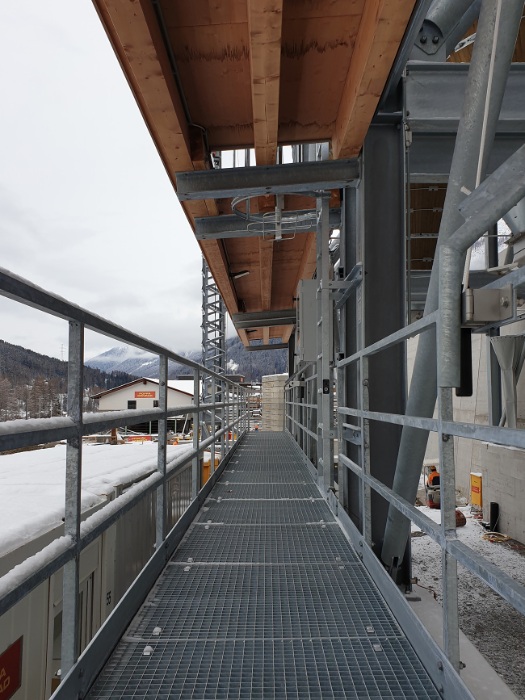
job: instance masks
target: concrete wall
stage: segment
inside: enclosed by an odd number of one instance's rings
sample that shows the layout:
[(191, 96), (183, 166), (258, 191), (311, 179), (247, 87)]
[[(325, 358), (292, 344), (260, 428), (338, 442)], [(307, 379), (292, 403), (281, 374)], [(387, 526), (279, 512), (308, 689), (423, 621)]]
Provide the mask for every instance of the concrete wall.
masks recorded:
[[(489, 505), (491, 501), (498, 503), (500, 508), (500, 520), (497, 529), (520, 541), (525, 542), (525, 509), (522, 502), (525, 484), (525, 451), (472, 440), (455, 438), (456, 473), (456, 485), (458, 497), (464, 497), (470, 501), (470, 472), (482, 473), (482, 490), (483, 516), (485, 520), (489, 520)], [(488, 400), (487, 353), (488, 341), (485, 335), (473, 333), (472, 338), (473, 376), (473, 397), (454, 397), (454, 419), (459, 422), (472, 423), (478, 425), (488, 425)], [(518, 428), (525, 428), (525, 371), (518, 382)], [(430, 434), (425, 460), (438, 463), (439, 448), (436, 434)], [(408, 375), (410, 380), (418, 339), (412, 339), (407, 344)], [(525, 333), (525, 321), (502, 329), (502, 334), (519, 335)]]
[[(525, 543), (525, 508), (523, 508), (523, 499), (525, 483), (525, 451), (520, 449), (504, 447), (490, 443), (456, 438), (456, 485), (460, 496), (470, 497), (470, 471), (482, 473), (482, 499), (484, 520), (489, 520), (489, 503), (494, 502), (499, 503), (500, 519), (497, 530)], [(487, 354), (487, 341), (484, 335), (473, 334), (473, 361), (474, 397), (455, 399), (454, 414), (455, 420), (475, 423), (481, 425), (488, 424), (488, 394), (486, 358)], [(525, 373), (521, 374), (517, 389), (518, 403), (518, 428), (525, 428)], [(525, 322), (502, 328), (502, 334), (519, 335), (525, 333)]]

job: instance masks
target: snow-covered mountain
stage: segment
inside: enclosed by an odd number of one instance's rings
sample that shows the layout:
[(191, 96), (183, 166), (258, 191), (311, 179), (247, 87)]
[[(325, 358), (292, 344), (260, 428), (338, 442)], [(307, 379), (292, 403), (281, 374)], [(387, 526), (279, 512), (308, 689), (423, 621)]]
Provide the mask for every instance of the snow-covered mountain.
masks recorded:
[[(159, 371), (158, 356), (140, 349), (128, 346), (119, 346), (113, 348), (84, 362), (88, 366), (103, 370), (105, 372), (122, 371), (134, 376), (155, 378), (159, 376)], [(169, 369), (169, 378), (174, 379), (177, 375), (188, 373), (188, 369), (184, 368), (182, 365), (170, 362)], [(181, 355), (195, 361), (200, 361), (200, 352), (195, 351), (186, 353), (178, 353)]]
[[(287, 350), (265, 350), (258, 352), (246, 352), (239, 338), (235, 337), (226, 340), (227, 371), (234, 374), (238, 373), (244, 375), (247, 381), (260, 381), (262, 376), (266, 374), (281, 374), (287, 370)], [(127, 346), (118, 346), (84, 362), (87, 366), (103, 370), (104, 372), (121, 371), (134, 376), (154, 378), (159, 377), (158, 360), (156, 356), (148, 352)], [(188, 374), (189, 370), (185, 366), (170, 362), (168, 375), (171, 380), (182, 374)], [(178, 354), (195, 362), (201, 362), (201, 355), (200, 351), (179, 352)]]

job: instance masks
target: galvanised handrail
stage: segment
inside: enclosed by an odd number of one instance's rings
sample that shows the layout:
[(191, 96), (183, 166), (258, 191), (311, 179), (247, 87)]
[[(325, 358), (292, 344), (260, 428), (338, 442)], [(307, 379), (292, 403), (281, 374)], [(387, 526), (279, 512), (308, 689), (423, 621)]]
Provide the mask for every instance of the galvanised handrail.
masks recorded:
[[(200, 483), (200, 459), (204, 450), (211, 446), (213, 457), (217, 440), (222, 460), (219, 470), (223, 467), (236, 443), (234, 430), (240, 438), (249, 427), (247, 393), (244, 387), (205, 367), (111, 322), (0, 268), (0, 294), (13, 300), (69, 322), (68, 393), (68, 416), (39, 419), (17, 420), (0, 423), (0, 451), (63, 440), (67, 441), (66, 466), (64, 535), (24, 562), (0, 579), (0, 616), (6, 612), (36, 587), (60, 569), (64, 568), (62, 648), (62, 678), (75, 666), (78, 658), (78, 618), (79, 564), (81, 552), (143, 498), (155, 490), (157, 495), (156, 522), (156, 553), (126, 595), (134, 600), (133, 587), (139, 582), (141, 587), (147, 585), (180, 534), (181, 528), (176, 525), (170, 533), (166, 533), (166, 482), (192, 463), (192, 502), (186, 513), (194, 514), (214, 481), (213, 476), (203, 490)], [(159, 435), (157, 470), (83, 522), (80, 495), (82, 472), (82, 437), (120, 426), (130, 421), (159, 420)], [(144, 410), (127, 410), (90, 414), (82, 413), (84, 357), (84, 333), (88, 329), (158, 355), (160, 364), (159, 393), (160, 408)], [(170, 359), (193, 370), (195, 386), (205, 377), (211, 378), (217, 387), (216, 395), (222, 400), (213, 403), (201, 403), (197, 391), (194, 405), (167, 408), (167, 389), (168, 363)], [(210, 436), (201, 442), (196, 434), (192, 450), (167, 463), (166, 453), (167, 418), (187, 413), (193, 413), (196, 424), (213, 414), (214, 422)], [(119, 629), (124, 629), (130, 613), (129, 606), (117, 606), (110, 627), (116, 635)], [(186, 527), (191, 522), (186, 514), (179, 522)]]
[[(370, 420), (423, 429), (445, 436), (445, 442), (452, 441), (453, 436), (494, 443), (499, 445), (525, 449), (525, 431), (521, 430), (466, 423), (452, 420), (449, 412), (443, 414), (439, 411), (437, 419), (368, 410), (362, 396), (359, 408), (352, 408), (339, 404), (337, 410), (342, 426), (348, 429), (346, 435), (341, 429), (338, 459), (339, 466), (352, 472), (360, 479), (362, 489), (372, 489), (403, 515), (415, 523), (428, 535), (450, 556), (488, 585), (520, 613), (525, 615), (525, 587), (500, 570), (484, 557), (457, 539), (455, 532), (444, 534), (443, 528), (421, 513), (415, 505), (407, 501), (379, 480), (371, 476), (365, 454), (362, 464), (357, 464), (345, 454), (343, 443), (347, 441), (349, 432), (357, 433), (357, 441), (362, 444), (364, 440), (359, 426), (342, 422), (346, 416), (358, 419), (366, 426)], [(367, 386), (367, 358), (395, 345), (439, 326), (439, 311), (436, 311), (337, 362), (336, 366), (338, 373), (353, 364), (359, 366), (361, 393), (365, 394)], [(302, 372), (300, 371), (289, 379), (286, 387), (289, 397), (286, 402), (293, 409), (302, 404), (293, 396), (294, 382)], [(293, 426), (297, 425), (303, 433), (311, 433), (305, 425), (298, 425), (297, 412), (288, 414), (288, 431), (293, 435)], [(370, 498), (363, 498), (363, 523), (370, 519)], [(363, 548), (367, 543), (366, 531), (357, 534), (356, 543)], [(449, 623), (444, 609), (444, 628)], [(444, 580), (448, 573), (444, 572)]]

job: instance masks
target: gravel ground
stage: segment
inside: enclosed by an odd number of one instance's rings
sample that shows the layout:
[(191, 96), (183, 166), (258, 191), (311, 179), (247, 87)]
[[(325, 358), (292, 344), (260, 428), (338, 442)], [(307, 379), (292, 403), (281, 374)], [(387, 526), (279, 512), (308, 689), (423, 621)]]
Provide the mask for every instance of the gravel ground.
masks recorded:
[[(464, 568), (458, 566), (458, 592), (461, 629), (484, 656), (518, 697), (525, 700), (525, 619), (491, 589)], [(461, 508), (467, 519), (467, 524), (458, 530), (458, 538), (521, 584), (525, 584), (525, 545), (512, 540), (502, 543), (493, 543), (483, 539), (484, 530), (478, 520), (471, 515), (469, 507)], [(442, 601), (441, 571), (441, 554), (439, 546), (415, 527), (412, 534), (413, 576), (418, 578), (418, 585), (432, 590), (437, 600)], [(422, 511), (434, 520), (439, 521), (439, 511), (421, 507)]]

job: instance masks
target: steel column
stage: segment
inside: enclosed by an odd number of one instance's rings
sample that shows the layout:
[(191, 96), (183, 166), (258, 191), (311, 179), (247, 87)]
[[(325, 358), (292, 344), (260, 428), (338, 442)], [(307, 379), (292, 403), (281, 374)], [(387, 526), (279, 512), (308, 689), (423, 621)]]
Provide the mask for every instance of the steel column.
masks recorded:
[[(345, 278), (361, 260), (362, 240), (359, 240), (360, 251), (358, 255), (358, 234), (359, 228), (357, 190), (353, 188), (345, 188), (343, 195), (343, 218), (340, 245), (340, 259), (344, 269)], [(353, 355), (357, 350), (362, 348), (361, 319), (362, 288), (358, 287), (341, 308), (339, 312), (339, 330), (341, 358)], [(338, 370), (338, 406), (346, 406), (357, 407), (358, 374), (356, 363)], [(346, 511), (350, 513), (359, 511), (358, 506), (350, 507), (349, 481), (350, 477), (348, 470), (339, 464), (338, 470), (339, 488), (339, 499)], [(358, 446), (345, 442), (343, 428), (344, 416), (339, 414), (339, 453), (350, 457), (354, 462), (359, 463)], [(357, 524), (359, 520), (358, 516), (354, 518)]]
[(320, 478), (322, 476), (323, 491), (327, 494), (334, 483), (334, 463), (333, 440), (334, 436), (333, 409), (333, 307), (330, 288), (331, 272), (331, 264), (329, 246), (330, 235), (329, 216), (328, 217), (330, 196), (327, 194), (317, 198), (318, 223), (317, 240), (317, 278), (319, 285), (317, 292), (318, 300), (318, 352), (317, 367), (318, 383), (317, 387), (318, 397), (317, 403), (318, 409), (317, 424), (318, 446), (317, 464)]
[[(358, 291), (363, 311), (361, 335), (363, 346), (368, 346), (405, 326), (406, 315), (405, 274), (405, 200), (406, 180), (404, 132), (400, 124), (372, 125), (365, 140), (363, 152), (363, 189), (361, 202), (363, 207), (362, 248), (358, 253), (363, 264), (363, 283)], [(370, 357), (367, 377), (361, 377), (360, 381), (368, 381), (368, 398), (371, 411), (384, 411), (403, 414), (405, 409), (406, 381), (406, 355), (403, 343)], [(370, 474), (390, 487), (392, 485), (401, 432), (399, 426), (372, 421), (369, 426), (370, 436), (369, 448)], [(389, 504), (374, 491), (371, 496), (372, 539), (375, 551), (380, 553)], [(361, 459), (366, 458), (366, 447), (363, 436)]]

